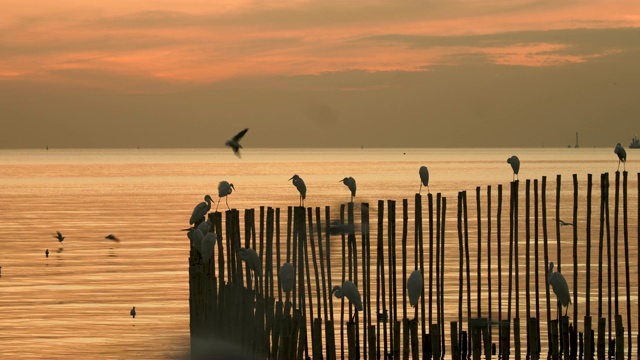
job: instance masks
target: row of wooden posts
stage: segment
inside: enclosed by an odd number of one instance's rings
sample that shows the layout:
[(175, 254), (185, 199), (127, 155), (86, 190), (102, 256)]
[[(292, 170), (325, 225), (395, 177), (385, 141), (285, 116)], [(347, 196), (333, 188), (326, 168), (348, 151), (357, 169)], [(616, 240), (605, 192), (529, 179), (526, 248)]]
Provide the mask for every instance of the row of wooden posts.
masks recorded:
[[(414, 206), (413, 259), (409, 257), (409, 204), (407, 198), (402, 201), (401, 231), (396, 230), (396, 202), (392, 200), (377, 202), (377, 223), (370, 222), (370, 205), (360, 204), (360, 223), (355, 223), (355, 203), (340, 206), (339, 219), (333, 218), (330, 208), (288, 207), (285, 239), (281, 239), (280, 208), (260, 207), (257, 230), (254, 209), (244, 210), (244, 244), (241, 240), (240, 212), (234, 209), (222, 213), (210, 213), (211, 231), (219, 235), (216, 246), (208, 261), (203, 263), (199, 248), (191, 247), (189, 263), (190, 317), (193, 358), (200, 358), (212, 349), (199, 345), (218, 341), (233, 345), (248, 358), (299, 359), (310, 357), (315, 359), (444, 358), (448, 351), (452, 359), (498, 355), (502, 359), (527, 357), (535, 360), (541, 357), (599, 359), (632, 357), (634, 342), (637, 356), (640, 307), (636, 312), (636, 339), (632, 337), (631, 270), (637, 275), (639, 259), (632, 265), (629, 255), (627, 171), (622, 173), (622, 205), (624, 258), (619, 257), (620, 173), (616, 171), (612, 244), (610, 224), (609, 174), (601, 174), (598, 237), (597, 319), (591, 319), (592, 181), (591, 173), (587, 179), (585, 248), (578, 248), (579, 209), (578, 176), (573, 174), (573, 288), (571, 295), (574, 315), (552, 320), (550, 288), (546, 280), (549, 261), (549, 245), (546, 177), (533, 181), (533, 200), (530, 179), (525, 182), (525, 217), (520, 216), (520, 180), (510, 183), (507, 305), (504, 319), (503, 245), (507, 241), (502, 232), (502, 184), (497, 187), (497, 211), (493, 211), (491, 186), (486, 187), (486, 200), (483, 209), (481, 187), (476, 188), (476, 285), (471, 282), (469, 224), (466, 190), (459, 192), (457, 200), (458, 298), (457, 321), (451, 321), (446, 330), (445, 310), (453, 305), (445, 303), (445, 269), (455, 265), (445, 261), (445, 244), (456, 249), (455, 239), (446, 238), (447, 197), (427, 195), (427, 220), (423, 221), (422, 196), (416, 193)], [(407, 268), (421, 270), (425, 289), (410, 319), (407, 303)], [(365, 309), (356, 313), (346, 298), (339, 300), (331, 296), (331, 288), (351, 280), (360, 291)], [(557, 269), (561, 270), (560, 211), (561, 178), (557, 175), (555, 216)], [(277, 271), (287, 261), (295, 270), (295, 285), (289, 293), (282, 290)], [(521, 334), (520, 281), (524, 270), (526, 293), (525, 334)], [(585, 291), (579, 294), (578, 254), (586, 254)], [(242, 247), (254, 249), (259, 257), (259, 264), (241, 261), (238, 250)], [(619, 266), (624, 266), (626, 309), (620, 309)], [(521, 266), (521, 233), (519, 225), (525, 223), (525, 267)], [(541, 317), (539, 276), (543, 277), (546, 315)], [(496, 249), (497, 253), (497, 285), (490, 258)], [(498, 347), (493, 342), (493, 326), (498, 326)], [(476, 305), (472, 306), (471, 285), (476, 287)], [(540, 276), (540, 242), (545, 266)], [(582, 331), (578, 331), (579, 314), (584, 316)], [(639, 215), (635, 237), (638, 250)], [(341, 301), (339, 310), (334, 311), (334, 301)], [(547, 339), (547, 352), (543, 353), (543, 338)], [(605, 264), (607, 271), (606, 288), (603, 277)], [(428, 223), (428, 231), (423, 231), (423, 222)], [(496, 296), (498, 312), (493, 311)], [(531, 254), (535, 268), (531, 272)]]

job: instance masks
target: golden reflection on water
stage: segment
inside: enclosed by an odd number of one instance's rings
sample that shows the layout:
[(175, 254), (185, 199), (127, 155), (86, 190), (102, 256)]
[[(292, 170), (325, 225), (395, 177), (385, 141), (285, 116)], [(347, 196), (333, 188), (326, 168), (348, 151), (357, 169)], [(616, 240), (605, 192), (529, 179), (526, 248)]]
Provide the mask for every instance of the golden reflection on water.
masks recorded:
[[(470, 227), (475, 221), (475, 187), (492, 185), (494, 222), (495, 216), (497, 184), (504, 184), (502, 243), (508, 245), (508, 182), (512, 179), (506, 159), (513, 151), (494, 149), (478, 151), (417, 149), (410, 152), (393, 150), (271, 150), (262, 152), (247, 150), (241, 160), (219, 150), (118, 150), (0, 151), (0, 267), (0, 358), (170, 358), (182, 356), (189, 351), (188, 263), (189, 247), (185, 231), (191, 211), (207, 192), (217, 201), (217, 181), (226, 180), (234, 183), (237, 191), (228, 197), (230, 206), (241, 209), (263, 206), (281, 207), (283, 247), (285, 242), (286, 206), (297, 204), (298, 194), (287, 179), (296, 173), (304, 178), (309, 190), (306, 206), (332, 206), (332, 217), (337, 216), (338, 204), (349, 200), (349, 191), (338, 181), (345, 176), (355, 176), (359, 185), (356, 201), (370, 203), (372, 224), (377, 222), (377, 199), (395, 199), (398, 225), (401, 220), (402, 198), (409, 198), (409, 264), (413, 264), (413, 196), (419, 185), (418, 167), (428, 164), (432, 179), (430, 186), (432, 193), (440, 191), (447, 197), (447, 223), (445, 259), (445, 323), (458, 320), (458, 239), (455, 212), (457, 190), (468, 190)], [(586, 149), (576, 154), (563, 149), (518, 149), (522, 163), (521, 179), (548, 176), (548, 219), (555, 217), (555, 174), (563, 173), (562, 219), (572, 218), (571, 174), (579, 173), (581, 198), (586, 194), (586, 173), (594, 173), (594, 199), (592, 223), (592, 315), (597, 315), (597, 251), (600, 172), (615, 170), (611, 149)], [(572, 230), (562, 228), (562, 268), (572, 292)], [(637, 219), (636, 161), (630, 159), (629, 219)], [(471, 281), (475, 284), (477, 233), (470, 231)], [(493, 254), (493, 315), (497, 320), (497, 260)], [(637, 271), (632, 271), (632, 319), (637, 319)], [(332, 267), (342, 260), (339, 237), (332, 238)], [(585, 208), (579, 208), (580, 249), (584, 246)], [(524, 273), (520, 274), (520, 317), (524, 317)], [(524, 266), (524, 225), (520, 226), (520, 266)], [(630, 264), (637, 266), (637, 240), (630, 245)], [(637, 220), (629, 222), (631, 239), (637, 239)], [(503, 248), (503, 272), (508, 270), (508, 246)], [(506, 316), (506, 274), (503, 278), (503, 312)], [(579, 257), (579, 275), (583, 280), (586, 259)], [(340, 283), (341, 271), (332, 270), (333, 285)], [(59, 230), (67, 237), (61, 245), (53, 236)], [(103, 238), (112, 232), (123, 241), (116, 243)], [(336, 323), (340, 316), (340, 302), (334, 299)], [(555, 229), (550, 221), (549, 236), (555, 241)], [(476, 288), (472, 285), (471, 300), (475, 308)], [(128, 313), (136, 305), (137, 317), (133, 320)], [(552, 243), (550, 260), (554, 260), (556, 242)], [(626, 314), (626, 298), (621, 297), (622, 312)], [(544, 321), (546, 313), (544, 299), (540, 306)], [(424, 214), (425, 242), (429, 224)], [(624, 268), (620, 266), (621, 283), (624, 287)], [(552, 313), (555, 317), (555, 298), (552, 294)], [(483, 292), (488, 284), (483, 275)], [(400, 245), (400, 224), (396, 241)], [(492, 228), (494, 249), (496, 228)], [(371, 260), (375, 263), (375, 244)], [(398, 270), (402, 260), (398, 251)], [(371, 240), (376, 240), (374, 225)], [(466, 297), (463, 310), (466, 319)]]

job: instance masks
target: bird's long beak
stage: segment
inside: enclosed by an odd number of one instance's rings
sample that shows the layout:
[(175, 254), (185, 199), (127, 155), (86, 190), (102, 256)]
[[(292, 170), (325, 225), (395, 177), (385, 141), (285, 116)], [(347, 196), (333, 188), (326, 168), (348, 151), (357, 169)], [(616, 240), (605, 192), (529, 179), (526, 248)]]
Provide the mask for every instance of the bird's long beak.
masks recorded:
[(234, 189), (235, 192), (235, 188), (233, 184), (230, 184), (230, 187)]
[(288, 181), (290, 181), (295, 177), (290, 177), (292, 178), (288, 179)]

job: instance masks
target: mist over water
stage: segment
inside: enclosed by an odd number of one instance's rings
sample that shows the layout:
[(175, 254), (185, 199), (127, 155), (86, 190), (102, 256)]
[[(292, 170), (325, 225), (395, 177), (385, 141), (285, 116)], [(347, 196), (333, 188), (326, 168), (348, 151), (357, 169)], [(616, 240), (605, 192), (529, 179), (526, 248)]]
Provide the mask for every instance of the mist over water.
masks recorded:
[[(228, 198), (229, 206), (241, 210), (263, 206), (280, 207), (282, 221), (286, 221), (286, 207), (298, 205), (299, 194), (288, 179), (297, 173), (307, 185), (306, 207), (332, 206), (332, 218), (337, 218), (340, 204), (350, 201), (350, 191), (339, 181), (350, 175), (357, 180), (356, 217), (359, 221), (359, 203), (369, 202), (374, 239), (378, 200), (396, 200), (396, 218), (401, 221), (402, 199), (409, 199), (409, 264), (413, 264), (414, 197), (420, 186), (419, 167), (425, 164), (429, 169), (431, 194), (442, 193), (447, 199), (445, 294), (445, 322), (457, 320), (458, 243), (456, 217), (457, 191), (468, 191), (471, 247), (477, 245), (475, 201), (475, 188), (481, 185), (482, 217), (486, 221), (486, 186), (492, 186), (492, 218), (495, 222), (498, 184), (503, 186), (502, 236), (502, 259), (508, 259), (509, 184), (513, 174), (505, 159), (515, 154), (520, 158), (520, 215), (523, 219), (525, 180), (547, 176), (547, 202), (550, 261), (562, 262), (562, 270), (573, 292), (572, 227), (561, 227), (562, 259), (556, 259), (555, 210), (556, 175), (562, 175), (561, 220), (573, 221), (573, 174), (578, 174), (580, 205), (578, 212), (579, 249), (585, 244), (587, 174), (593, 174), (591, 315), (597, 316), (597, 255), (601, 173), (610, 172), (610, 207), (613, 203), (617, 158), (612, 148), (576, 149), (244, 149), (240, 160), (229, 149), (0, 150), (0, 358), (133, 358), (158, 359), (184, 356), (189, 350), (188, 260), (190, 243), (182, 229), (188, 227), (191, 212), (207, 193), (218, 203), (217, 186), (222, 179), (233, 183), (236, 189)], [(637, 319), (637, 176), (640, 151), (627, 149), (629, 180), (629, 219), (632, 319)], [(423, 223), (426, 240), (428, 228), (426, 192), (423, 188)], [(497, 275), (493, 273), (493, 312), (497, 315)], [(524, 319), (524, 273), (520, 273), (521, 315)], [(520, 266), (524, 266), (525, 236), (520, 234)], [(579, 251), (579, 275), (584, 281), (585, 255)], [(338, 240), (332, 247), (332, 256), (339, 257), (341, 251)], [(333, 273), (333, 284), (341, 282), (340, 270)], [(118, 236), (120, 243), (104, 239), (109, 233)], [(61, 244), (54, 236), (58, 230), (66, 237)], [(621, 294), (621, 312), (626, 313), (626, 301)], [(136, 306), (137, 318), (129, 316), (130, 307)], [(397, 226), (396, 244), (400, 244), (401, 226)], [(472, 252), (470, 268), (475, 269), (476, 259)], [(624, 287), (624, 267), (620, 266), (621, 283)], [(552, 294), (552, 315), (555, 319), (555, 298)], [(475, 289), (472, 285), (472, 306), (476, 304)], [(283, 225), (281, 243), (287, 240)], [(585, 306), (584, 291), (578, 303)], [(219, 211), (227, 210), (223, 198)], [(498, 266), (493, 253), (492, 268)], [(506, 293), (502, 298), (506, 315)], [(495, 252), (495, 223), (492, 236)], [(620, 236), (620, 257), (624, 255)], [(486, 251), (486, 238), (483, 233), (483, 247)], [(518, 229), (524, 234), (524, 222)], [(503, 272), (509, 264), (503, 260)], [(507, 277), (502, 277), (505, 290)]]

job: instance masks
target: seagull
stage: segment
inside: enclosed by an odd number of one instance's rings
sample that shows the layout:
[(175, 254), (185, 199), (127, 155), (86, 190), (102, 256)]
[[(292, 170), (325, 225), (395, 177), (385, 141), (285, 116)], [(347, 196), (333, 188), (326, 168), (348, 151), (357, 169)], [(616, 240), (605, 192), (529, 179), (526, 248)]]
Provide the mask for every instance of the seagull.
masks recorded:
[(120, 239), (114, 235), (112, 234), (110, 234), (105, 237), (105, 239), (107, 239), (112, 240), (116, 242), (120, 242)]
[(511, 166), (514, 173), (513, 178), (514, 182), (519, 172), (520, 164), (519, 158), (516, 156), (514, 155), (507, 159), (507, 164), (508, 162)]
[(296, 187), (300, 194), (300, 206), (304, 206), (304, 200), (306, 197), (306, 186), (302, 178), (301, 178), (296, 174), (295, 174), (288, 180), (293, 180), (292, 182), (295, 187), (296, 185)]
[(136, 316), (136, 312), (135, 307), (134, 305), (130, 311), (130, 314), (132, 317), (133, 318), (137, 317)]
[(618, 142), (614, 150), (614, 151), (617, 155), (619, 159), (619, 161), (617, 171), (619, 171), (619, 166), (621, 161), (624, 165), (624, 171), (626, 171), (626, 152), (622, 145), (619, 143)]
[(245, 128), (245, 129), (236, 134), (232, 139), (226, 141), (225, 146), (230, 147), (232, 148), (235, 155), (239, 158), (241, 158), (241, 156), (239, 150), (242, 147), (239, 142), (246, 133), (248, 130), (248, 128)]
[(65, 238), (61, 233), (62, 232), (57, 231), (56, 234), (55, 236), (54, 234), (54, 238), (57, 238), (60, 243), (62, 243)]
[(219, 201), (216, 207), (216, 212), (218, 207), (218, 206), (221, 201), (220, 199), (225, 196), (225, 203), (226, 203), (229, 210), (230, 210), (230, 208), (228, 204), (228, 195), (232, 193), (232, 191), (236, 189), (235, 188), (233, 184), (226, 181), (221, 181), (218, 186), (218, 189)]

